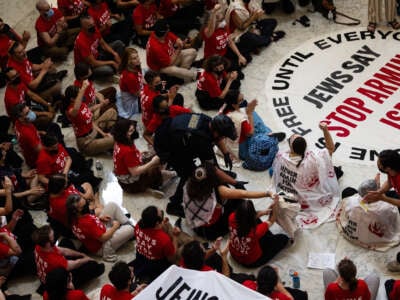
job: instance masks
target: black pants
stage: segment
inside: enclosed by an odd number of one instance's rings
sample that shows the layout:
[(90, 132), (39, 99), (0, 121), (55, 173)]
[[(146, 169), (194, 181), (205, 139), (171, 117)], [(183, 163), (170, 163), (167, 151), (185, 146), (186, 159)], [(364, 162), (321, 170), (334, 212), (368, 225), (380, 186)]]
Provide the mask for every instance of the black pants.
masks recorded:
[(148, 259), (144, 256), (137, 252), (136, 253), (136, 259), (130, 262), (128, 265), (133, 266), (135, 275), (140, 282), (146, 283), (150, 283), (166, 270), (171, 264), (167, 259), (153, 260)]
[(192, 4), (178, 9), (174, 15), (166, 18), (167, 21), (170, 27), (170, 30), (176, 34), (180, 34), (186, 36), (190, 30), (195, 29), (199, 30), (201, 25), (197, 17), (202, 16), (204, 12), (204, 5), (200, 2), (194, 1)]
[(209, 93), (205, 91), (199, 90), (197, 89), (195, 93), (198, 102), (200, 107), (205, 110), (217, 110), (224, 104), (224, 100), (218, 97), (212, 98), (214, 97), (210, 97)]
[(78, 268), (71, 270), (72, 278), (75, 288), (79, 288), (89, 281), (98, 277), (104, 273), (105, 267), (103, 263), (99, 263), (93, 260), (86, 263)]
[(308, 296), (307, 292), (301, 290), (288, 287), (285, 287), (295, 300), (308, 300)]
[[(281, 2), (267, 3), (263, 3), (262, 6), (266, 14), (271, 14), (277, 7), (281, 5), (282, 7), (282, 9), (285, 13), (290, 14), (294, 12), (295, 11), (295, 7), (291, 1), (292, 0), (282, 0)], [(305, 0), (301, 1), (303, 2)]]

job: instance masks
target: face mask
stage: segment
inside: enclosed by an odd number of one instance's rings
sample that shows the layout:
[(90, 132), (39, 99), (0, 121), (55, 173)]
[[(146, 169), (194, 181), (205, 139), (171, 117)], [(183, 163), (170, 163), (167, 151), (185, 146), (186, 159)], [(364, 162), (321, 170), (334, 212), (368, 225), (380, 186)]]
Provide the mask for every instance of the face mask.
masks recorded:
[(54, 155), (58, 154), (58, 149), (54, 149), (56, 150), (51, 150), (47, 151), (52, 155)]
[(54, 11), (51, 7), (46, 13), (47, 18), (51, 18), (54, 14)]
[(155, 88), (156, 91), (163, 92), (164, 90), (164, 85), (161, 83), (160, 83), (156, 85)]
[(4, 24), (3, 28), (0, 30), (0, 33), (4, 33), (4, 34), (9, 32), (10, 30), (10, 26), (8, 24)]
[(92, 34), (95, 33), (95, 26), (91, 26), (93, 27), (89, 27), (87, 30), (88, 32)]
[(227, 21), (223, 20), (218, 24), (218, 28), (225, 28), (226, 26), (226, 22)]
[(164, 36), (167, 32), (168, 31), (155, 31), (155, 35), (160, 38)]
[(36, 115), (31, 109), (26, 116), (27, 117), (25, 117), (28, 122), (32, 122), (35, 121), (37, 116)]
[(87, 202), (83, 207), (80, 213), (83, 214), (89, 214), (90, 212), (89, 205)]
[(132, 141), (139, 138), (139, 136), (138, 131), (137, 133), (136, 131), (132, 133), (130, 137)]
[(9, 82), (13, 85), (19, 85), (21, 82), (21, 77), (19, 76), (15, 78), (11, 81)]
[(166, 107), (165, 109), (159, 111), (160, 116), (161, 115), (168, 116), (170, 111), (169, 108), (170, 107)]
[(219, 71), (217, 70), (213, 72), (215, 73), (219, 76), (223, 75), (224, 70)]

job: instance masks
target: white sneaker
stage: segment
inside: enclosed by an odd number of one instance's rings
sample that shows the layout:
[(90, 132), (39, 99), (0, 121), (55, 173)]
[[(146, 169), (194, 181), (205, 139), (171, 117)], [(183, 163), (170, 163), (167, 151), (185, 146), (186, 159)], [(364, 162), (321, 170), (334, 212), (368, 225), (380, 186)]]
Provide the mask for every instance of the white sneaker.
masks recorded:
[(162, 191), (150, 188), (149, 188), (145, 190), (147, 191), (146, 192), (150, 193), (153, 197), (160, 199), (164, 198), (165, 196), (165, 195)]

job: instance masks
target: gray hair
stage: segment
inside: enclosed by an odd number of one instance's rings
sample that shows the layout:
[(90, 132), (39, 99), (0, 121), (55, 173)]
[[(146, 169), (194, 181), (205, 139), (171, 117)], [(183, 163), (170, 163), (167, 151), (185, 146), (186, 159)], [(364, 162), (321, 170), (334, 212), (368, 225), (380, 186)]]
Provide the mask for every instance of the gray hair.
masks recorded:
[(369, 179), (364, 181), (363, 181), (358, 188), (358, 193), (363, 197), (370, 191), (375, 191), (378, 189), (378, 185), (376, 181), (373, 179)]

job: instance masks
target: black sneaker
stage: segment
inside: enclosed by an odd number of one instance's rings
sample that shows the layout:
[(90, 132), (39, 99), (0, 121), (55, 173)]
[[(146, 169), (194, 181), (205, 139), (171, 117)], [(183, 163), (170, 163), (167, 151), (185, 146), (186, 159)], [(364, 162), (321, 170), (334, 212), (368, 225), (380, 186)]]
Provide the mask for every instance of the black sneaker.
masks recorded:
[(170, 201), (167, 205), (166, 212), (170, 215), (174, 215), (183, 218), (185, 218), (185, 216), (183, 208), (181, 204), (175, 204), (171, 202)]
[(283, 141), (285, 139), (286, 135), (284, 132), (277, 132), (275, 133), (270, 133), (269, 136), (272, 137), (276, 138), (278, 141), (279, 142)]
[(65, 76), (66, 78), (66, 76), (68, 72), (67, 70), (62, 70), (56, 73), (56, 78), (61, 81)]
[(180, 217), (175, 221), (174, 226), (180, 228), (178, 229), (182, 229), (182, 218)]

